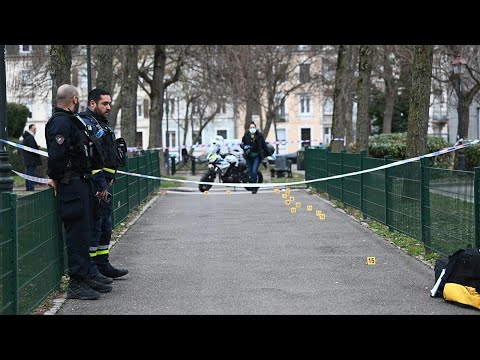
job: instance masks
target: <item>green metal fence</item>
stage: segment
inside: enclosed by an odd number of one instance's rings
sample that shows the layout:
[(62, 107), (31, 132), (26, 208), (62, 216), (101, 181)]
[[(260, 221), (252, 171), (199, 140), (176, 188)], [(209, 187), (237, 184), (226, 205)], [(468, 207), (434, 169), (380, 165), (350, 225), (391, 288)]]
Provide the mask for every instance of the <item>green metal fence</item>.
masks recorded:
[[(363, 215), (386, 225), (392, 230), (398, 231), (423, 242), (427, 251), (431, 250), (447, 255), (460, 248), (468, 246), (480, 246), (480, 238), (480, 168), (476, 168), (474, 172), (448, 170), (431, 167), (429, 158), (421, 161), (403, 164), (385, 169), (339, 179), (316, 182), (309, 184), (320, 192), (326, 192), (331, 197), (361, 211)], [(359, 154), (333, 153), (323, 149), (307, 148), (305, 155), (305, 168), (306, 180), (310, 180), (375, 168), (393, 162), (392, 158), (381, 159), (366, 157), (364, 152)]]
[[(57, 213), (57, 200), (54, 195), (53, 189), (48, 189), (23, 196), (19, 196), (14, 193), (2, 193), (0, 205), (0, 314), (29, 314), (52, 292), (59, 289), (62, 277), (67, 267), (66, 248), (63, 239), (62, 223)], [(146, 199), (149, 194), (160, 187), (160, 180), (152, 180), (119, 174), (112, 190), (114, 205), (113, 217), (115, 226), (127, 217), (129, 212)], [(158, 152), (147, 152), (130, 158), (124, 171), (155, 176), (160, 176)]]

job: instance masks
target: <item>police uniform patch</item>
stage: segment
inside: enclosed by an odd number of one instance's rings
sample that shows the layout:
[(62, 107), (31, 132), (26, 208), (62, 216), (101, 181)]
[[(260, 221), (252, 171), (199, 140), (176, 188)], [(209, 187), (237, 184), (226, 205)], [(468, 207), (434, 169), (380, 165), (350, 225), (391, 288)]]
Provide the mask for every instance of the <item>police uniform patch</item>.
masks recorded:
[(62, 135), (57, 135), (56, 134), (55, 139), (57, 143), (57, 144), (62, 145), (64, 143), (65, 139), (66, 138)]

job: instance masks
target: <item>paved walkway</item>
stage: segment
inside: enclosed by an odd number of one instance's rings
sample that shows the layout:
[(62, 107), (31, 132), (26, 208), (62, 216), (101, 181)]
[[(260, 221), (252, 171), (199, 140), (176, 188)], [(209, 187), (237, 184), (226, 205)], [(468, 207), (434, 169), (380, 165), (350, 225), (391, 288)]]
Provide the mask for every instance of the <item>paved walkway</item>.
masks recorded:
[[(304, 189), (292, 190), (291, 196), (301, 205), (294, 214), (281, 195), (262, 188), (256, 195), (239, 188), (227, 195), (225, 188), (215, 187), (206, 195), (199, 192), (196, 185), (188, 185), (194, 190), (181, 192), (170, 190), (155, 199), (112, 249), (110, 258), (115, 266), (128, 268), (130, 272), (125, 278), (114, 281), (113, 291), (94, 301), (66, 300), (56, 314), (321, 314), (364, 314), (368, 315), (391, 314), (407, 315), (416, 314), (479, 314), (478, 310), (459, 307), (448, 303), (440, 298), (431, 298), (429, 293), (434, 281), (434, 272), (430, 267), (406, 254), (356, 221), (335, 209), (328, 203)], [(367, 257), (376, 257), (376, 265), (367, 265)], [(315, 214), (317, 209), (325, 213), (325, 220), (321, 220)], [(307, 211), (307, 206), (312, 206), (312, 211)]]

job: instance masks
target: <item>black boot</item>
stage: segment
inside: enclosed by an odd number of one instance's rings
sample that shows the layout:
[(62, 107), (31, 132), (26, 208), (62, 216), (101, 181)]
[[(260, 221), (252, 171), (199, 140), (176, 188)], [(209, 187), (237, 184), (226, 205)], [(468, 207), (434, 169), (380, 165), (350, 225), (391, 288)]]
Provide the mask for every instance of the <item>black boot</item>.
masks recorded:
[(87, 286), (82, 280), (75, 278), (70, 279), (69, 287), (67, 293), (67, 298), (71, 299), (90, 300), (95, 300), (100, 297), (100, 293)]
[(114, 279), (119, 278), (128, 274), (128, 270), (126, 269), (120, 269), (114, 268), (108, 261), (107, 263), (101, 264), (97, 264), (97, 267), (100, 273), (106, 277)]
[(95, 281), (92, 277), (88, 276), (83, 279), (84, 284), (86, 285), (90, 288), (100, 293), (106, 293), (111, 291), (112, 289), (112, 285), (106, 284), (105, 284)]
[(89, 274), (88, 276), (95, 281), (104, 284), (110, 284), (113, 282), (112, 278), (102, 275), (98, 269), (97, 265), (96, 264), (92, 262), (89, 269)]

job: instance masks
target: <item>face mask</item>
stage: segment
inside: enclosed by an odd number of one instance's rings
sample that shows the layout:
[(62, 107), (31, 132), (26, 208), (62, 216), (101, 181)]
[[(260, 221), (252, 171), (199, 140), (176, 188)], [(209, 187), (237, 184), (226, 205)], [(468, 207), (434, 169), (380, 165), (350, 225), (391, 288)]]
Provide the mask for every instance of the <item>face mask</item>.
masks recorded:
[(249, 131), (252, 135), (253, 134), (256, 132), (256, 128), (250, 128)]

